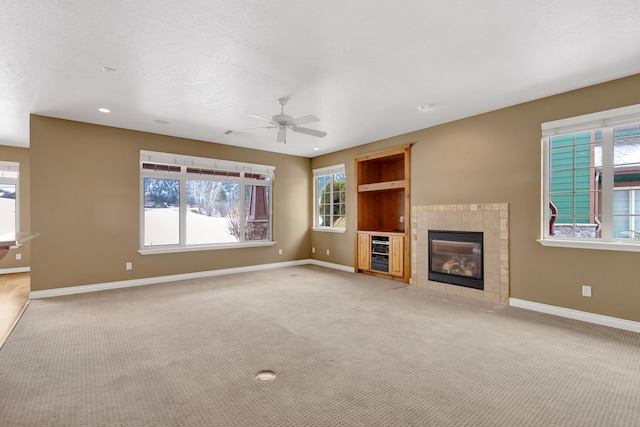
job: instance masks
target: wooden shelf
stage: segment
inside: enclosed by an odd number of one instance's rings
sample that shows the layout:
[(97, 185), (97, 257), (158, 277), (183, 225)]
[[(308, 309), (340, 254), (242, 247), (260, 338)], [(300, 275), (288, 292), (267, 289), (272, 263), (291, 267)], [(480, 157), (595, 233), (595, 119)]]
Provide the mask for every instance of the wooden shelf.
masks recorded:
[(373, 235), (377, 235), (394, 236), (392, 235), (400, 236), (404, 236), (404, 231), (400, 230), (369, 230), (363, 229), (361, 230), (357, 230), (357, 234), (358, 233)]
[(379, 183), (364, 184), (358, 185), (358, 192), (380, 191), (397, 190), (403, 190), (406, 188), (407, 184), (405, 180), (396, 180), (398, 181), (377, 182)]

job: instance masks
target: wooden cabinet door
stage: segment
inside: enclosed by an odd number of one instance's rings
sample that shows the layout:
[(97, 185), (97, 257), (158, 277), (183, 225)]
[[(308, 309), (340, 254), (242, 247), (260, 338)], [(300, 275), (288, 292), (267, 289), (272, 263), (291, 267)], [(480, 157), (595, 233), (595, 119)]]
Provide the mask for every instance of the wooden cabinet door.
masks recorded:
[(359, 270), (370, 270), (370, 261), (371, 257), (370, 250), (370, 235), (365, 233), (358, 233), (358, 243), (357, 247), (358, 257), (358, 266), (357, 266)]
[(404, 272), (403, 263), (403, 236), (390, 236), (389, 242), (390, 244), (389, 271), (390, 275), (402, 277)]

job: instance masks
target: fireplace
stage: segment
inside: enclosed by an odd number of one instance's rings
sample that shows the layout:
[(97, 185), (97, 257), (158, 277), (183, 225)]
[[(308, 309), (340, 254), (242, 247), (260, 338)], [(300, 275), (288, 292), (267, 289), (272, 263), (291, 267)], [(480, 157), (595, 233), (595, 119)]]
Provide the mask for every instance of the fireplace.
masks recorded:
[(477, 232), (438, 230), (428, 230), (429, 260), (428, 276), (429, 280), (467, 287), (477, 289), (484, 290), (483, 232)]
[[(509, 205), (505, 203), (485, 203), (479, 204), (429, 205), (412, 205), (411, 216), (411, 225), (412, 241), (411, 252), (412, 284), (422, 288), (478, 299), (497, 304), (509, 305), (510, 295), (509, 228)], [(483, 289), (478, 289), (429, 279), (429, 261), (430, 251), (428, 230), (474, 231), (483, 233), (482, 262)]]

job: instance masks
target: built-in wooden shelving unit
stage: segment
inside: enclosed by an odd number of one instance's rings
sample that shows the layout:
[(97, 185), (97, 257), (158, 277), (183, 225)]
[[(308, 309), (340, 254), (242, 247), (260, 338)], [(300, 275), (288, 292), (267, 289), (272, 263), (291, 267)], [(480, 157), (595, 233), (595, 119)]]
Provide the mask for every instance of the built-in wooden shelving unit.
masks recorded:
[(401, 279), (408, 283), (410, 275), (410, 217), (410, 144), (354, 157), (355, 163), (357, 214), (356, 259), (356, 271)]

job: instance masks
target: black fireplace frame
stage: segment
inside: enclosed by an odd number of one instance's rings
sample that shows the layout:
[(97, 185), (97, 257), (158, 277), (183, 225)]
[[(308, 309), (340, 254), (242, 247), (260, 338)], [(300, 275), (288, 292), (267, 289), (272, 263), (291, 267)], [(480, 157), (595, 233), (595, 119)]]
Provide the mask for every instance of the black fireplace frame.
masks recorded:
[[(484, 253), (483, 232), (454, 231), (450, 230), (428, 230), (428, 249), (429, 254), (428, 265), (428, 279), (434, 281), (482, 290), (484, 290)], [(451, 235), (456, 237), (451, 241), (479, 243), (480, 247), (479, 261), (480, 265), (480, 278), (463, 276), (432, 270), (432, 240), (451, 240)]]

